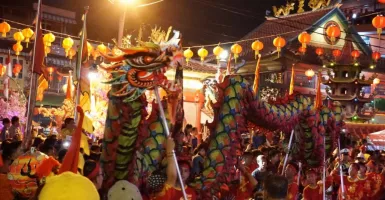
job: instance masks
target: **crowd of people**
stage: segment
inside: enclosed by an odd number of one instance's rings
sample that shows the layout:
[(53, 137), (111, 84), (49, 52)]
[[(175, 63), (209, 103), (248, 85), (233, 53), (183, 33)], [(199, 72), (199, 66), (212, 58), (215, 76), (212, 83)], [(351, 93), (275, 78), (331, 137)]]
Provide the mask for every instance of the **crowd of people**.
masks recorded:
[[(236, 168), (237, 172), (237, 182), (231, 184), (228, 193), (236, 200), (254, 199), (293, 200), (301, 199), (306, 200), (313, 200), (324, 199), (323, 194), (325, 188), (325, 199), (368, 200), (378, 200), (385, 199), (385, 158), (381, 151), (367, 151), (365, 140), (358, 142), (354, 145), (346, 146), (339, 152), (335, 151), (327, 164), (326, 175), (324, 179), (322, 167), (314, 169), (301, 166), (301, 162), (289, 155), (285, 167), (284, 162), (286, 155), (283, 150), (282, 141), (278, 138), (268, 140), (264, 133), (252, 130), (250, 135), (242, 135), (241, 145), (244, 150), (239, 158)], [(190, 185), (195, 178), (200, 176), (204, 169), (204, 162), (208, 149), (208, 139), (199, 142), (198, 129), (188, 124), (181, 133), (168, 138), (166, 142), (165, 160), (169, 164), (163, 169), (158, 169), (152, 173), (142, 188), (138, 188), (141, 197), (131, 199), (141, 199), (162, 200), (166, 199), (175, 200), (183, 199), (182, 187), (184, 185), (188, 200), (202, 199), (201, 194), (195, 190)], [(0, 137), (2, 142), (1, 147), (0, 177), (0, 199), (4, 200), (23, 199), (13, 192), (8, 180), (9, 167), (17, 157), (33, 148), (49, 156), (54, 166), (51, 172), (55, 174), (59, 170), (64, 158), (68, 151), (64, 143), (73, 133), (76, 127), (74, 120), (70, 118), (66, 119), (60, 133), (47, 135), (41, 134), (33, 137), (29, 145), (24, 142), (18, 118), (14, 116), (11, 120), (3, 118), (3, 126)], [(108, 193), (104, 193), (101, 189), (103, 180), (103, 173), (100, 162), (101, 148), (101, 140), (89, 141), (90, 148), (88, 154), (84, 148), (80, 150), (81, 155), (77, 173), (92, 183), (93, 187), (98, 193), (98, 198), (114, 200)], [(33, 199), (43, 200), (41, 187)], [(178, 166), (182, 180), (178, 180), (177, 166)], [(178, 160), (174, 159), (173, 154), (175, 150)], [(124, 200), (124, 197), (114, 198)]]

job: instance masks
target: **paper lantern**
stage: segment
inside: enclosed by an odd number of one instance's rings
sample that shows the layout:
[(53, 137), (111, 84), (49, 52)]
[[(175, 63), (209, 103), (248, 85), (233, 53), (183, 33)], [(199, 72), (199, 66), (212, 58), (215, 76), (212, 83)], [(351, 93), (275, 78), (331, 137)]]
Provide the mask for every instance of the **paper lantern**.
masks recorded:
[(332, 51), (332, 53), (335, 59), (336, 59), (341, 56), (342, 52), (340, 51), (342, 50), (336, 49)]
[(21, 65), (17, 63), (18, 64), (15, 64), (12, 71), (15, 76), (17, 77), (21, 71), (22, 69), (22, 65)]
[(52, 75), (52, 74), (54, 71), (55, 70), (54, 67), (50, 66), (52, 67), (48, 67), (47, 69), (50, 75)]
[(303, 55), (306, 51), (306, 48), (302, 46), (300, 48), (299, 46), (298, 52), (302, 53)]
[(201, 59), (202, 63), (204, 60), (208, 55), (208, 51), (203, 47), (199, 49), (197, 53), (198, 53), (198, 55)]
[(373, 80), (373, 84), (376, 85), (378, 85), (380, 83), (380, 79), (378, 78), (374, 78)]
[(277, 37), (273, 40), (273, 44), (277, 49), (278, 55), (281, 50), (283, 46), (284, 47), (286, 44), (286, 40), (283, 38), (279, 36)]
[(219, 61), (220, 60), (220, 56), (224, 49), (218, 45), (219, 46), (216, 46), (213, 50), (213, 54), (217, 57), (215, 58)]
[(187, 64), (189, 61), (193, 56), (194, 55), (191, 49), (190, 48), (186, 49), (183, 53), (184, 56), (186, 59)]
[(231, 47), (231, 51), (234, 55), (235, 62), (236, 62), (238, 57), (239, 57), (239, 55), (242, 51), (242, 46), (240, 46), (240, 45), (236, 43), (237, 44), (233, 44)]
[(306, 32), (302, 32), (298, 37), (299, 42), (301, 43), (303, 48), (306, 48), (306, 46), (309, 42), (310, 44), (311, 39), (311, 35)]
[(48, 46), (45, 46), (44, 48), (46, 58), (47, 56), (51, 51), (51, 48)]
[(310, 81), (315, 74), (315, 72), (311, 69), (309, 69), (305, 71), (305, 75), (307, 76), (309, 81)]
[(381, 57), (381, 53), (380, 53), (376, 51), (375, 50), (372, 54), (372, 58), (376, 63)]
[(355, 60), (360, 56), (360, 52), (357, 50), (353, 50), (351, 53), (351, 55)]
[(71, 61), (73, 57), (74, 56), (76, 55), (76, 50), (72, 48), (69, 50), (68, 57)]
[(261, 41), (257, 40), (258, 41), (254, 41), (251, 46), (252, 46), (252, 48), (255, 52), (255, 60), (257, 57), (260, 53), (259, 53), (264, 47), (264, 45)]
[(97, 46), (97, 50), (99, 53), (106, 54), (107, 52), (107, 47), (103, 44), (101, 44)]
[(1, 23), (0, 24), (0, 32), (2, 33), (2, 37), (6, 37), (6, 34), (11, 30), (11, 26), (6, 22), (5, 21)]
[(0, 63), (0, 77), (4, 75), (6, 71), (6, 66), (5, 66)]
[(320, 56), (324, 54), (324, 49), (322, 48), (316, 48), (316, 53), (319, 57)]
[(381, 15), (377, 15), (377, 16), (373, 18), (372, 23), (373, 26), (377, 29), (377, 33), (379, 36), (380, 37), (382, 33), (382, 29), (385, 28), (385, 17)]
[(64, 77), (60, 75), (59, 74), (57, 78), (59, 82), (61, 82), (63, 78)]
[(16, 32), (13, 34), (14, 41), (15, 39), (18, 44), (20, 44), (25, 38), (22, 32), (20, 31)]
[(94, 50), (93, 46), (88, 42), (87, 41), (87, 45), (88, 57), (91, 55)]
[(33, 30), (30, 28), (26, 28), (22, 30), (22, 33), (25, 38), (26, 46), (28, 49), (28, 45), (30, 41), (30, 38), (32, 38), (34, 34)]
[(68, 37), (64, 39), (63, 39), (62, 43), (62, 47), (63, 47), (65, 51), (66, 57), (68, 57), (69, 50), (71, 49), (74, 43), (73, 39), (69, 37)]
[(341, 31), (339, 27), (335, 25), (332, 25), (328, 27), (326, 31), (327, 36), (329, 37), (333, 45), (335, 43), (336, 39), (336, 38), (340, 37), (341, 33)]
[(23, 46), (19, 43), (17, 43), (13, 45), (13, 49), (15, 52), (15, 53), (17, 56), (21, 54), (19, 53), (23, 50)]
[(55, 41), (55, 37), (52, 33), (48, 33), (44, 35), (43, 39), (44, 45), (49, 47), (50, 45), (51, 47), (51, 43)]

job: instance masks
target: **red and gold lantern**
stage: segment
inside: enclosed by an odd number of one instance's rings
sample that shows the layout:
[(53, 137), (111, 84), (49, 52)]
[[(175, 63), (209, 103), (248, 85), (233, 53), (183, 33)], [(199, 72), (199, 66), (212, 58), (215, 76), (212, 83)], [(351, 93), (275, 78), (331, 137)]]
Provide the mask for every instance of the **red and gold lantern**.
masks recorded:
[(335, 60), (338, 60), (336, 59), (340, 57), (342, 53), (341, 50), (337, 49), (336, 49), (332, 51), (333, 57), (334, 55)]
[(376, 63), (381, 57), (381, 53), (380, 53), (376, 51), (375, 50), (372, 54), (372, 58)]
[(377, 16), (373, 18), (372, 23), (373, 26), (377, 29), (377, 33), (380, 39), (380, 35), (382, 34), (382, 29), (385, 28), (385, 17), (381, 15), (377, 15)]
[(324, 49), (322, 48), (316, 48), (316, 53), (319, 57), (320, 56), (324, 54)]
[(6, 37), (6, 34), (11, 30), (11, 26), (6, 22), (5, 21), (1, 23), (0, 24), (0, 32), (2, 33), (2, 37)]
[(18, 64), (15, 64), (12, 71), (15, 76), (17, 77), (21, 71), (22, 69), (22, 65), (21, 65), (17, 63)]
[(359, 56), (360, 58), (360, 52), (357, 50), (353, 50), (351, 53), (351, 55), (354, 59), (355, 61)]
[(302, 46), (301, 47), (300, 46), (298, 50), (301, 54), (305, 54), (306, 50), (306, 48)]
[(257, 57), (260, 53), (260, 52), (264, 47), (264, 45), (261, 41), (257, 40), (258, 41), (254, 41), (252, 44), (252, 48), (255, 52), (255, 58), (257, 58)]
[(19, 53), (23, 50), (23, 46), (19, 43), (17, 43), (13, 45), (13, 49), (15, 52), (15, 53), (17, 56), (21, 54)]
[(286, 40), (283, 38), (279, 36), (277, 37), (273, 40), (273, 44), (277, 49), (278, 55), (279, 57), (279, 52), (280, 54), (282, 48), (286, 45)]
[(326, 31), (327, 36), (329, 37), (333, 45), (335, 43), (336, 39), (336, 38), (340, 37), (341, 33), (341, 31), (339, 27), (335, 25), (332, 25), (328, 27)]
[(311, 35), (306, 32), (302, 32), (298, 37), (299, 42), (301, 43), (303, 48), (306, 48), (306, 46), (309, 42), (310, 44), (311, 39)]

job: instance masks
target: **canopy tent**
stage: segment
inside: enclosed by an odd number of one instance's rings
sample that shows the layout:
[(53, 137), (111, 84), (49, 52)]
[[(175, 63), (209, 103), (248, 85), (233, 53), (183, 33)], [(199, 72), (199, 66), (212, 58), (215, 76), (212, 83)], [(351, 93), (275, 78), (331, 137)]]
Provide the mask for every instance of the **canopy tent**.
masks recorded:
[(376, 146), (383, 147), (385, 147), (385, 130), (383, 130), (376, 132), (372, 133), (367, 136), (368, 141), (372, 143)]

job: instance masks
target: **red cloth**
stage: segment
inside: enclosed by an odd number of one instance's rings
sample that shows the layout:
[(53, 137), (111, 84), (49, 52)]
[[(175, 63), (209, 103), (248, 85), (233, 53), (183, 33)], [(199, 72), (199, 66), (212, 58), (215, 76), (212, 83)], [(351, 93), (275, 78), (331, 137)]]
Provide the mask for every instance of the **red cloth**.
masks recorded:
[[(362, 200), (364, 196), (364, 181), (358, 179), (356, 180), (352, 180), (346, 176), (343, 176), (344, 186), (346, 197), (345, 199), (352, 200)], [(334, 175), (333, 178), (334, 182), (338, 183), (340, 185), (341, 183), (340, 179), (341, 180), (339, 175)], [(341, 185), (338, 192), (339, 199), (342, 199), (342, 190)]]
[(298, 195), (298, 184), (296, 182), (292, 182), (294, 183), (289, 184), (288, 189), (288, 198), (286, 199), (291, 200), (296, 200), (296, 196)]
[(322, 190), (323, 190), (322, 185), (311, 186), (309, 185), (305, 187), (303, 193), (303, 200), (321, 200), (323, 199)]
[(52, 171), (53, 168), (56, 167), (60, 166), (60, 164), (56, 159), (51, 156), (49, 158), (42, 161), (40, 165), (36, 168), (36, 172), (35, 173), (39, 178), (40, 179), (44, 177), (45, 177), (49, 176)]
[[(154, 199), (157, 200), (163, 200), (167, 199), (172, 200), (183, 200), (183, 194), (181, 190), (174, 187), (166, 183), (163, 189), (160, 193), (158, 193), (156, 198)], [(187, 198), (189, 200), (195, 200), (197, 199), (196, 195), (195, 190), (189, 187), (186, 187), (185, 192), (186, 190)]]

